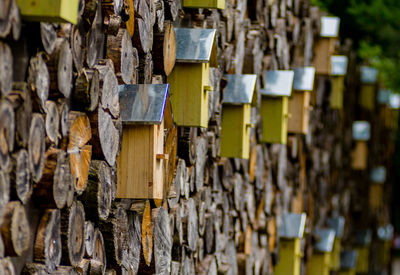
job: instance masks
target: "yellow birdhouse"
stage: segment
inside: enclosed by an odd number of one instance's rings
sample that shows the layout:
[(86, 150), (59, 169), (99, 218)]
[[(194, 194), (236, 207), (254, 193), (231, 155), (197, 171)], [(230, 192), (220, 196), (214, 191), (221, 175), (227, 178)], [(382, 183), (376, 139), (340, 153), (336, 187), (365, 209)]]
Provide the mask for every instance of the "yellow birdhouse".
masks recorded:
[(171, 100), (175, 123), (180, 126), (203, 127), (208, 128), (208, 93), (213, 90), (209, 83), (209, 70), (210, 66), (217, 66), (215, 38), (216, 29), (203, 29), (175, 28), (177, 46), (176, 53), (176, 63), (174, 69), (168, 77), (168, 82), (170, 85)]
[(369, 203), (371, 210), (380, 210), (383, 204), (384, 195), (383, 193), (384, 189), (384, 185), (386, 178), (386, 168), (383, 166), (378, 166), (371, 169), (370, 178), (371, 183), (370, 186), (369, 199)]
[(73, 24), (77, 23), (78, 14), (78, 10), (79, 0), (29, 0), (31, 1), (23, 0), (17, 0), (18, 5), (23, 19), (30, 21), (44, 21), (60, 23), (64, 22), (68, 22)]
[(343, 235), (345, 221), (344, 217), (340, 216), (340, 217), (331, 218), (327, 219), (327, 226), (335, 231), (335, 237), (334, 241), (332, 254), (331, 259), (331, 264), (330, 266), (331, 270), (335, 271), (339, 271), (340, 269), (340, 263), (341, 243)]
[(341, 265), (339, 273), (339, 275), (356, 275), (356, 268), (357, 256), (357, 251), (353, 250), (347, 250), (340, 253), (340, 261)]
[(372, 235), (371, 230), (365, 230), (357, 233), (355, 237), (355, 241), (354, 245), (355, 249), (356, 250), (358, 255), (356, 265), (356, 273), (358, 273), (367, 274), (369, 269), (369, 253)]
[(372, 111), (375, 108), (376, 86), (378, 71), (374, 68), (369, 67), (365, 66), (361, 66), (360, 71), (361, 69), (361, 88), (359, 102), (361, 107), (364, 109)]
[(388, 128), (392, 129), (393, 130), (397, 130), (399, 121), (400, 98), (400, 95), (392, 92), (389, 97), (388, 112), (387, 124)]
[(353, 139), (355, 142), (355, 147), (352, 153), (352, 168), (355, 170), (363, 170), (367, 169), (368, 161), (368, 147), (367, 143), (370, 138), (370, 126), (369, 122), (365, 121), (354, 121), (352, 130), (353, 134)]
[(287, 275), (285, 274), (300, 275), (301, 273), (301, 259), (302, 257), (301, 240), (303, 237), (305, 227), (306, 217), (305, 213), (300, 214), (292, 213), (282, 215), (282, 223), (280, 233), (279, 263), (275, 266), (274, 273), (276, 275)]
[(275, 71), (268, 71), (264, 73), (264, 89), (261, 90), (262, 97), (261, 102), (260, 114), (262, 121), (262, 134), (261, 141), (265, 143), (271, 143), (286, 144), (287, 142), (288, 116), (289, 117), (288, 109), (289, 101), (292, 91), (294, 76), (294, 71), (287, 71), (277, 70)]
[(308, 273), (306, 274), (313, 275), (330, 275), (331, 257), (331, 253), (332, 253), (335, 236), (335, 231), (332, 229), (316, 229), (314, 234), (318, 240), (314, 247), (314, 250), (308, 264)]
[(344, 82), (345, 76), (347, 72), (348, 58), (344, 56), (335, 55), (331, 57), (331, 75), (330, 79), (331, 81), (330, 104), (331, 109), (343, 109), (343, 102)]
[(164, 154), (164, 112), (167, 101), (168, 88), (168, 84), (141, 84), (137, 85), (123, 85), (119, 86), (120, 111), (123, 125), (121, 151), (117, 161), (117, 198), (142, 199), (163, 199), (164, 189), (164, 184), (163, 169), (168, 160), (168, 155)]
[(198, 8), (217, 9), (225, 9), (225, 0), (183, 0), (183, 6), (189, 8)]
[(376, 256), (378, 257), (377, 262), (379, 266), (381, 269), (385, 269), (388, 265), (390, 263), (391, 257), (391, 246), (393, 238), (394, 230), (393, 226), (390, 224), (386, 224), (388, 225), (380, 226), (377, 230), (377, 235), (378, 239), (377, 246), (377, 251)]
[(310, 98), (310, 94), (313, 90), (314, 86), (315, 70), (313, 67), (303, 67), (293, 69), (294, 73), (293, 92), (289, 100), (289, 112), (290, 116), (288, 120), (288, 132), (298, 134), (308, 134), (309, 124)]
[(251, 120), (251, 104), (253, 100), (254, 91), (256, 83), (257, 75), (226, 75), (224, 76), (227, 80), (227, 85), (224, 90), (223, 95), (222, 120), (221, 129), (221, 135), (220, 156), (225, 157), (248, 159), (249, 157), (250, 145), (250, 128), (252, 127)]
[(339, 32), (340, 18), (336, 17), (327, 16), (323, 16), (321, 19), (321, 23), (320, 38), (316, 41), (314, 51), (314, 63), (315, 69), (317, 74), (324, 75), (330, 75), (332, 66), (331, 65), (331, 57), (335, 51), (335, 46)]

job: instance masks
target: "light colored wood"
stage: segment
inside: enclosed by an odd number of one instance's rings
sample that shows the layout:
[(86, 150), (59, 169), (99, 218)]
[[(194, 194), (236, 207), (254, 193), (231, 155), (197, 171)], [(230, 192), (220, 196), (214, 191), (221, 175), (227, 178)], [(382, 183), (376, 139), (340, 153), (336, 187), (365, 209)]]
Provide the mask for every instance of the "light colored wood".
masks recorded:
[(356, 273), (360, 273), (367, 274), (369, 269), (369, 246), (364, 246), (366, 247), (356, 247), (355, 250), (356, 250), (358, 254), (356, 264)]
[(175, 123), (180, 126), (185, 126), (202, 127), (207, 128), (208, 124), (208, 102), (209, 94), (208, 96), (209, 88), (209, 64), (207, 63), (192, 64), (186, 63), (176, 63), (172, 72), (168, 77), (168, 82), (170, 85), (170, 92), (171, 100)]
[(308, 263), (308, 270), (307, 274), (310, 275), (329, 275), (330, 270), (329, 265), (330, 267), (331, 257), (331, 253), (317, 253), (312, 255)]
[(314, 65), (316, 72), (316, 74), (326, 75), (330, 75), (331, 73), (331, 57), (335, 52), (335, 44), (337, 40), (337, 38), (320, 38), (315, 44), (314, 51), (315, 55), (314, 56)]
[(300, 275), (301, 273), (300, 266), (301, 268), (301, 239), (297, 238), (293, 239), (280, 239), (279, 264), (275, 267), (274, 272), (275, 275), (285, 275), (289, 274), (296, 275)]
[(342, 109), (343, 107), (343, 102), (344, 82), (344, 76), (333, 76), (331, 80), (331, 84), (330, 103), (330, 107), (333, 109)]
[(341, 244), (341, 239), (339, 238), (335, 238), (333, 246), (333, 248), (331, 256), (331, 264), (330, 266), (331, 270), (335, 271), (339, 271), (340, 269), (340, 262)]
[(368, 147), (367, 142), (363, 141), (356, 141), (356, 145), (352, 153), (352, 168), (356, 170), (363, 170), (367, 169), (368, 161)]
[(286, 97), (275, 98), (269, 97), (263, 97), (261, 104), (260, 114), (262, 121), (262, 136), (261, 141), (265, 143), (272, 143), (287, 144), (287, 137), (288, 111), (288, 98)]
[(359, 103), (361, 107), (367, 110), (371, 110), (370, 111), (374, 110), (375, 106), (375, 90), (376, 90), (374, 85), (362, 85), (360, 93)]
[(383, 188), (384, 188), (383, 184), (375, 183), (371, 183), (369, 193), (369, 205), (371, 210), (380, 210), (383, 205), (383, 198), (384, 200), (383, 193)]
[(310, 91), (295, 91), (292, 95), (289, 100), (289, 112), (290, 116), (288, 120), (288, 133), (304, 134), (308, 134), (309, 125), (309, 121), (310, 99)]
[(183, 6), (186, 7), (195, 8), (199, 8), (218, 9), (225, 9), (225, 0), (184, 0), (183, 2)]
[(250, 154), (250, 134), (251, 122), (250, 124), (251, 116), (251, 108), (250, 104), (239, 105), (241, 106), (225, 105), (223, 107), (222, 114), (221, 135), (220, 156), (225, 157), (239, 158), (248, 159)]
[(163, 199), (164, 182), (163, 169), (165, 164), (168, 160), (168, 156), (163, 153), (164, 131), (164, 122), (159, 125), (127, 125), (123, 127), (123, 135), (122, 139), (121, 152), (118, 158), (118, 171), (117, 198), (144, 199)]

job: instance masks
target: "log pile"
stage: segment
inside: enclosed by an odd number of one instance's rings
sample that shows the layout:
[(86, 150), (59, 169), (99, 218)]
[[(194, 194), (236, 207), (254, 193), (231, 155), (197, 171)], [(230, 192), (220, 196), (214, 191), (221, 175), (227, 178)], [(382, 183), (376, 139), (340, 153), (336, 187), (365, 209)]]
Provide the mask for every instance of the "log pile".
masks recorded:
[[(351, 122), (358, 118), (353, 108), (356, 104), (357, 68), (352, 47), (342, 47), (341, 51), (350, 57), (350, 72), (346, 84), (348, 97), (344, 111), (330, 110), (329, 105), (329, 83), (325, 77), (318, 78), (311, 117), (310, 135), (290, 135), (288, 145), (260, 144), (260, 119), (256, 106), (252, 110), (252, 120), (258, 126), (251, 131), (251, 152), (249, 160), (219, 158), (223, 74), (257, 74), (257, 95), (259, 104), (262, 73), (267, 70), (312, 65), (313, 42), (318, 36), (320, 11), (305, 0), (226, 0), (225, 10), (194, 9), (182, 8), (182, 0), (80, 0), (78, 25), (66, 23), (34, 23), (21, 20), (15, 0), (0, 2), (0, 274), (270, 274), (279, 260), (279, 232), (282, 213), (306, 211), (308, 215), (307, 233), (315, 226), (323, 226), (329, 214), (351, 215), (352, 211), (358, 213), (359, 221), (349, 222), (347, 238), (351, 239), (351, 229), (359, 226), (366, 213), (362, 195), (356, 192), (368, 178), (367, 173), (356, 174), (350, 170)], [(210, 70), (210, 84), (214, 89), (209, 98), (209, 125), (207, 129), (171, 126), (165, 127), (164, 152), (170, 155), (165, 175), (167, 187), (163, 201), (116, 199), (117, 169), (116, 159), (121, 149), (122, 124), (119, 109), (118, 84), (166, 83), (166, 77), (174, 68), (176, 45), (174, 27), (217, 28), (218, 67)], [(313, 241), (311, 233), (306, 241), (305, 262), (312, 251)], [(386, 204), (385, 215), (379, 223), (388, 222), (389, 210)], [(391, 145), (383, 134), (378, 143)], [(390, 154), (380, 161), (390, 165)], [(380, 147), (377, 152), (386, 151)]]

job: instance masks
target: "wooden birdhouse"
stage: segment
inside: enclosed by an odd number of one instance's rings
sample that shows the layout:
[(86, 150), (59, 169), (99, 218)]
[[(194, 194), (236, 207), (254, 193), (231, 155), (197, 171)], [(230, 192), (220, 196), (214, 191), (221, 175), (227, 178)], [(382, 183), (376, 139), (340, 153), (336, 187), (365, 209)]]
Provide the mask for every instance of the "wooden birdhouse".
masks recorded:
[(331, 75), (330, 79), (331, 81), (330, 104), (331, 109), (343, 109), (343, 102), (344, 82), (345, 76), (347, 72), (348, 60), (347, 56), (335, 55), (331, 57)]
[(268, 71), (264, 73), (264, 89), (261, 90), (262, 97), (261, 102), (260, 114), (262, 121), (262, 134), (261, 141), (265, 143), (272, 143), (287, 144), (287, 135), (289, 111), (289, 97), (291, 96), (294, 77), (294, 71), (287, 71), (277, 70), (275, 71)]
[(332, 66), (331, 65), (331, 57), (335, 51), (335, 46), (337, 39), (339, 31), (340, 18), (336, 17), (327, 16), (323, 16), (321, 19), (321, 23), (320, 38), (316, 41), (315, 45), (314, 54), (314, 63), (315, 69), (317, 74), (324, 75), (330, 75)]
[(216, 29), (203, 29), (175, 28), (177, 46), (176, 53), (176, 63), (172, 72), (168, 77), (168, 83), (170, 84), (171, 96), (171, 100), (175, 123), (180, 126), (202, 127), (207, 128), (208, 124), (208, 104), (209, 92), (213, 90), (209, 83), (209, 70), (210, 66), (217, 66), (215, 38)]
[(78, 14), (78, 10), (79, 0), (33, 0), (29, 1), (23, 0), (17, 0), (18, 5), (23, 19), (30, 21), (43, 21), (59, 23), (68, 22), (73, 24), (77, 24)]
[(164, 189), (164, 183), (163, 170), (164, 166), (168, 160), (168, 156), (164, 154), (164, 111), (166, 104), (168, 91), (169, 89), (168, 84), (141, 84), (137, 85), (123, 85), (119, 86), (120, 111), (123, 124), (121, 151), (119, 156), (117, 165), (118, 171), (117, 198), (142, 199), (163, 199)]
[(383, 226), (378, 227), (377, 232), (377, 236), (378, 238), (376, 246), (377, 251), (376, 256), (378, 257), (377, 262), (380, 267), (385, 268), (390, 263), (391, 257), (391, 247), (394, 233), (394, 229), (392, 225), (388, 224)]
[(298, 134), (308, 134), (309, 124), (310, 98), (314, 87), (315, 69), (312, 67), (303, 67), (301, 68), (295, 68), (294, 70), (293, 93), (289, 100), (289, 112), (290, 116), (288, 120), (288, 132)]
[(282, 215), (282, 223), (280, 232), (280, 236), (279, 263), (275, 266), (274, 273), (276, 275), (287, 275), (285, 274), (300, 275), (301, 273), (301, 259), (302, 257), (301, 240), (303, 237), (305, 227), (306, 217), (305, 213), (300, 214), (292, 213)]
[(225, 9), (225, 0), (183, 0), (183, 6), (187, 8), (197, 8), (216, 9)]
[(251, 104), (253, 100), (254, 91), (256, 83), (257, 75), (224, 75), (227, 81), (227, 85), (223, 92), (222, 122), (221, 127), (221, 135), (220, 156), (225, 157), (249, 159), (250, 143), (250, 128), (252, 127), (251, 120)]
[(355, 238), (354, 247), (357, 252), (358, 255), (356, 265), (356, 273), (358, 273), (367, 274), (369, 269), (369, 253), (372, 236), (372, 234), (371, 230), (365, 230), (358, 232), (355, 236)]
[(360, 94), (359, 103), (362, 108), (370, 111), (374, 109), (375, 108), (376, 86), (377, 81), (378, 73), (377, 69), (366, 66), (361, 66), (360, 71), (361, 69), (361, 89)]
[(367, 169), (368, 159), (368, 147), (367, 143), (370, 138), (370, 126), (369, 122), (365, 121), (354, 121), (352, 130), (353, 138), (355, 142), (355, 147), (352, 153), (352, 168), (355, 170), (363, 170)]
[(317, 229), (313, 232), (317, 240), (316, 244), (314, 246), (314, 250), (308, 264), (308, 270), (307, 274), (312, 275), (329, 275), (330, 273), (331, 259), (331, 255), (333, 248), (335, 236), (335, 231), (332, 229)]
[(345, 220), (344, 217), (340, 216), (340, 217), (331, 218), (327, 219), (327, 226), (335, 231), (335, 236), (331, 258), (331, 264), (330, 266), (331, 270), (335, 271), (339, 271), (340, 269), (340, 261), (341, 243), (343, 235), (344, 229)]
[(383, 204), (384, 192), (383, 194), (384, 188), (384, 184), (386, 180), (386, 168), (383, 166), (372, 167), (370, 174), (370, 187), (369, 194), (369, 204), (371, 208), (371, 210), (377, 210), (381, 208)]
[(339, 275), (356, 275), (356, 269), (357, 255), (358, 257), (357, 251), (353, 250), (345, 250), (347, 251), (342, 251), (340, 255), (340, 268)]
[(389, 128), (393, 130), (397, 130), (399, 121), (400, 98), (400, 95), (392, 92), (389, 98), (389, 101), (387, 113), (387, 117), (386, 121), (387, 128)]

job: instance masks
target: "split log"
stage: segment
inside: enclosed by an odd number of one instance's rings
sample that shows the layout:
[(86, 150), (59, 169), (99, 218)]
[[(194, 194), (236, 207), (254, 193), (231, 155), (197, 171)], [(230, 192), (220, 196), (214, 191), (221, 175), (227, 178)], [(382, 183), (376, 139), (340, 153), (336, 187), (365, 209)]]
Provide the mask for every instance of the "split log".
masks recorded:
[(0, 224), (2, 223), (4, 214), (5, 214), (6, 208), (8, 203), (10, 199), (10, 183), (9, 174), (4, 172), (0, 169)]
[(61, 137), (59, 131), (60, 121), (60, 117), (58, 108), (55, 102), (53, 101), (48, 100), (46, 103), (46, 107), (45, 126), (46, 134), (51, 143), (53, 143), (57, 146), (59, 138)]
[(0, 259), (4, 258), (5, 253), (5, 249), (4, 244), (0, 233)]
[(33, 100), (34, 108), (36, 111), (41, 110), (45, 110), (45, 105), (49, 95), (50, 81), (50, 77), (48, 69), (44, 60), (44, 53), (38, 53), (37, 55), (31, 58), (30, 63), (28, 70), (28, 77), (27, 81), (32, 87), (36, 91), (36, 96)]
[(129, 235), (128, 256), (128, 260), (130, 267), (134, 274), (138, 274), (141, 253), (142, 249), (141, 238), (142, 234), (141, 233), (141, 226), (142, 228), (140, 217), (138, 213), (132, 211), (128, 213), (128, 229)]
[(63, 138), (67, 138), (68, 136), (68, 128), (69, 114), (70, 108), (69, 110), (69, 105), (66, 101), (62, 101), (60, 105), (59, 104), (60, 123), (60, 129), (61, 135)]
[(61, 211), (61, 229), (62, 251), (62, 263), (74, 266), (74, 267), (78, 266), (82, 259), (84, 255), (85, 249), (85, 214), (83, 206), (81, 202), (75, 200), (70, 207)]
[(0, 259), (0, 274), (9, 275), (17, 275), (17, 273), (15, 269), (15, 267), (12, 261), (11, 262), (11, 258), (7, 257), (8, 258)]
[(31, 121), (32, 111), (32, 104), (29, 87), (25, 82), (14, 82), (12, 91), (8, 94), (7, 98), (12, 105), (14, 109), (15, 115), (15, 124), (16, 128), (15, 137), (16, 144), (22, 147), (26, 147), (28, 143), (29, 135), (29, 129)]
[(15, 130), (15, 114), (12, 106), (8, 100), (1, 100), (0, 103), (0, 169), (6, 172), (10, 172), (11, 168), (11, 162), (10, 153), (14, 150)]
[(197, 136), (196, 149), (196, 153), (195, 174), (195, 179), (196, 191), (200, 191), (203, 186), (205, 176), (204, 172), (207, 160), (207, 140), (203, 135), (198, 137)]
[(95, 18), (96, 13), (98, 4), (98, 1), (96, 0), (84, 0), (82, 4), (84, 5), (82, 13), (82, 16), (81, 16), (84, 21), (85, 25), (85, 28), (88, 29), (92, 24)]
[(156, 19), (156, 23), (155, 25), (157, 29), (157, 31), (162, 32), (164, 31), (165, 15), (164, 1), (162, 0), (156, 0), (155, 2), (154, 0), (154, 4)]
[(126, 3), (126, 9), (130, 9), (126, 12), (125, 12), (127, 16), (129, 16), (130, 17), (126, 20), (123, 20), (125, 24), (125, 28), (128, 30), (130, 37), (132, 37), (134, 33), (135, 12), (134, 7), (134, 0), (125, 0), (124, 3)]
[(176, 20), (179, 14), (179, 10), (182, 8), (181, 3), (181, 1), (169, 0), (164, 0), (165, 6), (165, 13), (166, 19), (174, 21)]
[(60, 264), (61, 260), (61, 254), (62, 250), (61, 245), (60, 217), (60, 211), (53, 209), (46, 209), (45, 212), (40, 221), (36, 235), (36, 238), (34, 246), (34, 260), (45, 264), (46, 271), (50, 273), (54, 272)]
[(100, 87), (99, 73), (97, 69), (89, 69), (83, 68), (79, 73), (75, 81), (75, 86), (71, 97), (72, 105), (75, 110), (82, 111), (93, 111), (97, 108), (99, 99)]
[(87, 143), (91, 138), (91, 132), (90, 123), (88, 118), (85, 114), (73, 111), (69, 113), (69, 142), (67, 151), (70, 156), (70, 166), (73, 178), (75, 189), (78, 193), (82, 193), (86, 187), (90, 163), (92, 151), (91, 145), (87, 145)]
[(86, 62), (89, 68), (93, 68), (97, 60), (103, 57), (102, 53), (104, 40), (103, 21), (101, 3), (99, 0), (94, 20), (92, 25), (86, 37)]
[(153, 66), (153, 62), (151, 53), (147, 53), (144, 55), (139, 57), (139, 65), (138, 69), (139, 73), (139, 78), (138, 83), (143, 84), (149, 84), (152, 82)]
[(198, 217), (195, 203), (193, 199), (189, 198), (188, 200), (183, 203), (184, 207), (184, 216), (182, 220), (184, 239), (187, 243), (188, 247), (191, 251), (196, 251), (197, 243), (199, 237), (198, 230)]
[(91, 269), (89, 274), (93, 274), (91, 273), (97, 274), (93, 271), (98, 270), (98, 263), (100, 263), (102, 267), (102, 271), (101, 274), (105, 273), (107, 263), (106, 258), (106, 253), (105, 249), (104, 240), (102, 234), (98, 228), (96, 228), (94, 232), (94, 243), (93, 252), (91, 263)]
[(48, 273), (46, 270), (45, 265), (37, 263), (26, 263), (23, 269), (21, 274), (24, 275), (47, 275)]
[(89, 221), (86, 221), (85, 224), (85, 257), (89, 257), (88, 258), (92, 257), (94, 249), (94, 239), (95, 229), (93, 223)]
[(57, 33), (54, 24), (50, 23), (42, 22), (40, 24), (40, 31), (41, 39), (43, 47), (47, 54), (51, 54), (54, 50), (56, 45), (57, 35)]
[(31, 232), (30, 231), (30, 227), (27, 219), (25, 210), (21, 203), (17, 201), (13, 201), (8, 203), (5, 209), (4, 218), (3, 222), (1, 226), (1, 234), (4, 242), (5, 250), (5, 254), (8, 256), (20, 256), (29, 248)]
[(33, 114), (29, 133), (28, 148), (29, 159), (30, 169), (32, 174), (32, 178), (36, 183), (41, 179), (43, 171), (45, 158), (45, 128), (43, 118), (38, 114)]
[(178, 130), (179, 130), (178, 135), (178, 156), (186, 161), (186, 165), (189, 166), (193, 164), (194, 164), (195, 160), (196, 144), (197, 138), (197, 128), (193, 127), (179, 127)]
[(152, 261), (153, 241), (153, 235), (151, 223), (151, 209), (149, 201), (146, 201), (145, 206), (145, 207), (142, 218), (141, 243), (142, 243), (143, 255), (145, 262), (147, 266), (151, 266), (150, 265)]
[(102, 9), (105, 14), (113, 14), (120, 15), (123, 9), (124, 1), (122, 0), (103, 0), (102, 3)]
[[(176, 54), (176, 40), (174, 27), (172, 25), (171, 21), (165, 21), (164, 26), (163, 24), (163, 29), (158, 32), (155, 32), (154, 37), (153, 60), (154, 69), (154, 73), (158, 74), (162, 74), (167, 76), (171, 73), (173, 69), (175, 64)], [(158, 1), (162, 3), (162, 1)]]
[[(16, 9), (18, 14), (18, 7), (14, 0), (9, 0), (7, 1), (3, 1), (0, 5), (0, 11), (1, 9), (0, 16), (0, 37), (5, 38), (9, 35), (13, 26), (12, 22), (13, 22), (14, 13), (13, 10)], [(16, 40), (19, 38), (15, 38)]]
[(11, 174), (10, 172), (11, 181), (13, 184), (13, 191), (16, 197), (24, 204), (26, 204), (32, 193), (31, 177), (30, 173), (29, 160), (29, 156), (27, 150), (21, 149), (13, 155), (12, 158), (13, 166)]
[(128, 30), (120, 28), (115, 37), (111, 36), (108, 36), (107, 41), (107, 47), (106, 58), (113, 60), (116, 71), (116, 75), (120, 84), (134, 84), (135, 82), (134, 75), (135, 77), (134, 71), (137, 66), (137, 59), (134, 58), (138, 56), (135, 48), (133, 48), (131, 38), (129, 34)]
[(76, 70), (78, 72), (82, 70), (85, 57), (85, 53), (83, 49), (83, 47), (85, 44), (85, 38), (83, 34), (82, 35), (82, 30), (76, 26), (73, 26), (71, 31), (70, 40), (71, 49), (73, 62)]
[(1, 59), (0, 66), (0, 89), (1, 93), (5, 96), (10, 92), (12, 88), (13, 74), (13, 56), (10, 48), (6, 43), (0, 42), (0, 61)]
[(113, 62), (109, 59), (106, 59), (106, 65), (100, 66), (96, 66), (100, 73), (100, 100), (101, 106), (104, 110), (108, 110), (113, 117), (114, 118), (118, 118), (120, 113), (119, 101), (118, 86), (118, 81), (114, 72)]
[(111, 36), (115, 36), (117, 35), (121, 25), (122, 21), (121, 16), (114, 14), (109, 14), (111, 15), (106, 15), (104, 18), (104, 30), (106, 34), (110, 37)]
[(88, 182), (87, 187), (85, 191), (80, 198), (84, 202), (85, 202), (84, 206), (88, 217), (92, 220), (96, 220), (99, 218), (105, 221), (108, 217), (111, 209), (112, 199), (112, 185), (115, 184), (112, 180), (112, 173), (111, 169), (106, 162), (102, 161), (93, 160), (90, 165), (89, 172)]
[(136, 13), (135, 20), (135, 30), (133, 36), (133, 43), (140, 53), (148, 53), (152, 50), (153, 40), (153, 28), (150, 8), (149, 7), (149, 2), (145, 0), (136, 0), (135, 13)]

